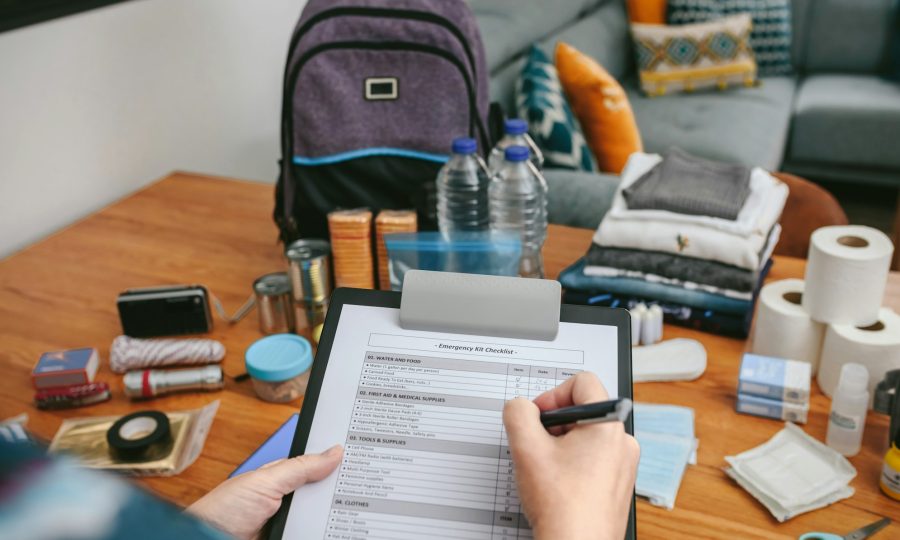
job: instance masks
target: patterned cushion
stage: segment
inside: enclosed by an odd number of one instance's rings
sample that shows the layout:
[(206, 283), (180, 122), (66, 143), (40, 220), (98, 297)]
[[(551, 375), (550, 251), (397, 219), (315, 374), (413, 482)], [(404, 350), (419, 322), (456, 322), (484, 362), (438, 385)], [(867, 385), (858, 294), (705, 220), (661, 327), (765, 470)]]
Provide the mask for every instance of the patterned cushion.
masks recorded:
[(595, 171), (593, 158), (583, 135), (563, 93), (556, 69), (547, 55), (536, 46), (532, 46), (516, 87), (516, 103), (519, 116), (529, 122), (529, 133), (543, 153), (545, 160), (545, 167), (590, 171)]
[(632, 24), (632, 29), (642, 90), (649, 95), (662, 95), (670, 91), (691, 91), (714, 87), (725, 90), (729, 85), (740, 84), (751, 86), (756, 83), (757, 66), (748, 42), (752, 23), (749, 15), (745, 14), (723, 18), (712, 22), (677, 26)]
[(754, 52), (761, 76), (783, 75), (792, 72), (791, 55), (792, 27), (791, 19), (791, 0), (668, 0), (667, 16), (669, 24), (685, 24), (705, 22), (736, 14), (747, 13), (752, 16), (753, 28), (750, 38), (750, 44)]

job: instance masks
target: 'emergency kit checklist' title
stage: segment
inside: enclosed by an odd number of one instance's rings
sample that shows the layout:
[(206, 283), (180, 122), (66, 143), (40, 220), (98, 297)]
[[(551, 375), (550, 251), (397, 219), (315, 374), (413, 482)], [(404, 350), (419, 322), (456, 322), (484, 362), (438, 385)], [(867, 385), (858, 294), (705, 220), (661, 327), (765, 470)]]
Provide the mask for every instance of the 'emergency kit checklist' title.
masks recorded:
[(438, 343), (436, 348), (443, 350), (451, 350), (457, 352), (484, 353), (497, 354), (512, 355), (517, 354), (515, 350), (508, 348), (501, 348), (489, 346), (461, 345), (454, 345), (442, 343)]

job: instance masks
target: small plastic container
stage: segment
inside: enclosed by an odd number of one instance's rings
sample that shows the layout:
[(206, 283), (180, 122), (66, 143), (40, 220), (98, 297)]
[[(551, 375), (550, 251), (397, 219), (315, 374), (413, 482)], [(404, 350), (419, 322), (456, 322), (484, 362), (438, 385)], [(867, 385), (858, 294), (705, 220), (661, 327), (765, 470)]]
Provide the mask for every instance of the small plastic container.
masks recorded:
[(261, 400), (278, 403), (292, 401), (304, 395), (308, 384), (312, 360), (312, 349), (309, 341), (300, 336), (292, 334), (275, 334), (257, 340), (245, 351), (245, 360), (247, 372), (251, 377), (255, 392)]
[(867, 369), (861, 364), (849, 362), (842, 366), (838, 385), (833, 395), (826, 436), (826, 444), (833, 449), (847, 457), (855, 456), (860, 450), (869, 404), (869, 395), (868, 388), (869, 374)]

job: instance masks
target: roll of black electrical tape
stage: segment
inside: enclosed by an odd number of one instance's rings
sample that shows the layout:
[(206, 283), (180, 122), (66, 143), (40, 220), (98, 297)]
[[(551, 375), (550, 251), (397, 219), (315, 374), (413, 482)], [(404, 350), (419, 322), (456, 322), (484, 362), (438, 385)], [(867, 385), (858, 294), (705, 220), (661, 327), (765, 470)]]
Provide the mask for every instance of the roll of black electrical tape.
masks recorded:
[(119, 460), (132, 462), (147, 460), (149, 454), (154, 453), (153, 450), (169, 445), (172, 441), (172, 437), (169, 420), (166, 414), (158, 411), (139, 411), (122, 417), (113, 424), (107, 433), (107, 439), (112, 455)]

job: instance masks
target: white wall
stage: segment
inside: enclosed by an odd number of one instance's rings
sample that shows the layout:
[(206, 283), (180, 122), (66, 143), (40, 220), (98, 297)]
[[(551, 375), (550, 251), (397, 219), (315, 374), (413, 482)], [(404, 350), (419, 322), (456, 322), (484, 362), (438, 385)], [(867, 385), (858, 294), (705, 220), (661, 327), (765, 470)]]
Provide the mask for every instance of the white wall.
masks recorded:
[(177, 169), (273, 182), (276, 174), (282, 73), (289, 36), (305, 0), (136, 0), (0, 34), (0, 259), (11, 253)]

